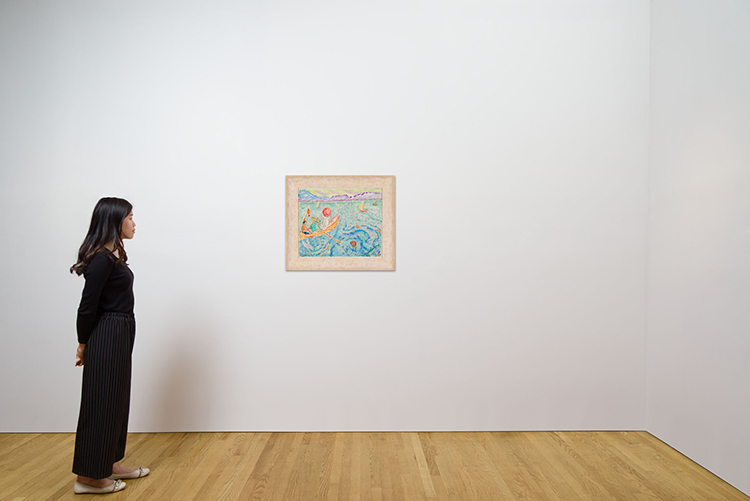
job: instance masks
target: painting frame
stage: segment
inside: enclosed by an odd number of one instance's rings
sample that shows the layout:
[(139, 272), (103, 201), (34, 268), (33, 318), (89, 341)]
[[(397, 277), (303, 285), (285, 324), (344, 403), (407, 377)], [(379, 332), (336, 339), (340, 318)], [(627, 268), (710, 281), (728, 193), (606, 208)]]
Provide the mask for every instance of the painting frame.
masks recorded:
[[(301, 176), (287, 175), (286, 180), (286, 271), (303, 270), (376, 270), (391, 271), (395, 270), (395, 176), (360, 175), (350, 176)], [(300, 228), (300, 190), (306, 190), (311, 188), (333, 190), (345, 189), (350, 190), (382, 190), (382, 229), (377, 230), (381, 233), (380, 255), (367, 257), (330, 257), (300, 256), (301, 233)]]

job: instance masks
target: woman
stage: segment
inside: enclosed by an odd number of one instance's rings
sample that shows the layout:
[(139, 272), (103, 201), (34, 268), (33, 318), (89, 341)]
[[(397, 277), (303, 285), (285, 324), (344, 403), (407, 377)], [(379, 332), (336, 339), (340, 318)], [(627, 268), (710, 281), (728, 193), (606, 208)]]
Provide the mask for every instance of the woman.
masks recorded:
[(77, 331), (79, 343), (76, 354), (76, 366), (84, 366), (81, 405), (76, 436), (73, 472), (78, 475), (74, 488), (75, 493), (107, 493), (125, 489), (123, 478), (138, 478), (149, 474), (148, 468), (132, 469), (119, 465), (125, 450), (129, 409), (131, 374), (131, 357), (135, 334), (133, 283), (133, 275), (128, 266), (123, 240), (133, 238), (135, 230), (131, 203), (119, 198), (102, 198), (95, 206), (87, 236), (79, 249), (78, 260), (69, 270), (85, 277), (85, 282), (77, 318)]

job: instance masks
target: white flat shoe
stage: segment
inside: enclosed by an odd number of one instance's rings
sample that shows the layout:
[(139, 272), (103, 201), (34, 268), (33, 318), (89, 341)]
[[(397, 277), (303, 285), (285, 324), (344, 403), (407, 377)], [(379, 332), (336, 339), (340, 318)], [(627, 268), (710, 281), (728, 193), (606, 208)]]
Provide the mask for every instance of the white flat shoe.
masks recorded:
[(151, 471), (147, 468), (143, 467), (139, 467), (138, 469), (130, 473), (120, 474), (113, 474), (108, 478), (115, 479), (134, 479), (143, 477), (147, 476)]
[(126, 483), (121, 480), (115, 480), (112, 485), (102, 488), (98, 488), (87, 485), (76, 481), (74, 485), (74, 494), (103, 494), (115, 492), (122, 490), (126, 487)]

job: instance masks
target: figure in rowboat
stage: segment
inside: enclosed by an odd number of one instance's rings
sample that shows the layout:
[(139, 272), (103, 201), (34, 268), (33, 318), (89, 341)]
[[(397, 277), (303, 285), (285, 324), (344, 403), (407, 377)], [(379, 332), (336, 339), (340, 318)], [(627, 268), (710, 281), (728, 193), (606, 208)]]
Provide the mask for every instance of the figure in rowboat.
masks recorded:
[[(301, 232), (307, 234), (311, 234), (321, 230), (321, 225), (320, 227), (321, 220), (316, 217), (311, 215), (310, 209), (308, 209), (300, 229)], [(310, 222), (308, 228), (308, 218)]]
[[(338, 215), (324, 228), (322, 230), (318, 224), (321, 221), (310, 215), (309, 208), (300, 228), (299, 236), (300, 240), (314, 237), (324, 235), (340, 244), (341, 242), (330, 235), (329, 233), (335, 229), (339, 223), (340, 215)], [(313, 221), (309, 228), (306, 224), (308, 217)], [(330, 209), (328, 209), (329, 215), (330, 217)]]
[(301, 225), (300, 233), (303, 234), (311, 234), (312, 230), (311, 229), (307, 227), (306, 222), (307, 224), (307, 219), (311, 217), (310, 213), (310, 209), (307, 209), (306, 215), (305, 216)]

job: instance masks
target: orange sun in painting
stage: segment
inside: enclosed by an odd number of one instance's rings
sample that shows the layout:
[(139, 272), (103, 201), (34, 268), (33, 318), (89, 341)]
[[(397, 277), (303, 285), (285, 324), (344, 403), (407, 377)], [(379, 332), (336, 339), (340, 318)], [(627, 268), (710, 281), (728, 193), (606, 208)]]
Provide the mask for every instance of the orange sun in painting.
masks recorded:
[(353, 240), (349, 243), (353, 246), (351, 247), (355, 247), (357, 246), (357, 242)]

